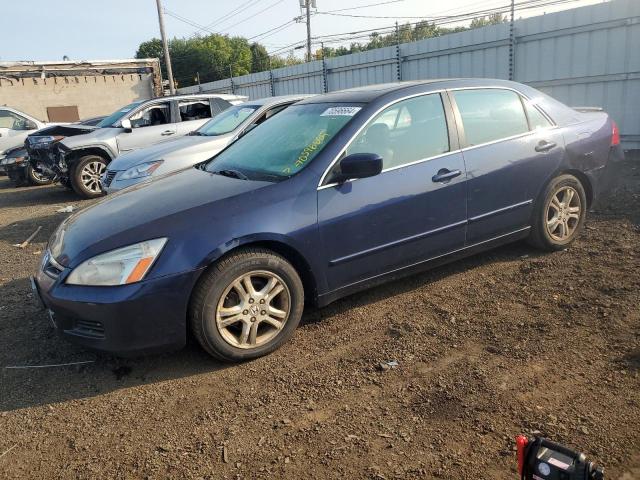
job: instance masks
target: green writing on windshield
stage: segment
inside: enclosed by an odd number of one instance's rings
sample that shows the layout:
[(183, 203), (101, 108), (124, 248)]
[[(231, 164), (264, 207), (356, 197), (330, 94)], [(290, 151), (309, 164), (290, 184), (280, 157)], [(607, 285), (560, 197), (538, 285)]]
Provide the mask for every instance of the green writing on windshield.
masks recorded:
[[(295, 168), (298, 169), (304, 165), (309, 159), (312, 155), (325, 141), (329, 135), (326, 130), (322, 130), (313, 140), (311, 143), (304, 148), (296, 160), (294, 164)], [(283, 174), (290, 174), (292, 170), (291, 166), (283, 169)]]

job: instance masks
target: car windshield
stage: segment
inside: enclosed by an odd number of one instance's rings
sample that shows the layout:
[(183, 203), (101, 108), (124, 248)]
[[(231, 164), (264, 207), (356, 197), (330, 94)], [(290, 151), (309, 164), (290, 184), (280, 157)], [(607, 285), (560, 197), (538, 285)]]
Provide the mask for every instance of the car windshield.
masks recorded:
[(233, 106), (220, 113), (207, 122), (196, 131), (198, 135), (207, 136), (217, 136), (226, 134), (231, 132), (244, 122), (248, 117), (260, 107), (259, 105), (243, 105)]
[(319, 103), (295, 105), (289, 107), (268, 121), (263, 123), (251, 131), (241, 139), (231, 145), (205, 165), (205, 169), (210, 172), (225, 174), (231, 173), (236, 177), (260, 180), (279, 180), (293, 176), (310, 164), (313, 160), (339, 131), (362, 109), (360, 104), (344, 104)]
[(125, 106), (114, 112), (110, 115), (106, 117), (102, 120), (95, 126), (99, 127), (114, 127), (124, 116), (142, 103), (142, 101), (137, 101)]

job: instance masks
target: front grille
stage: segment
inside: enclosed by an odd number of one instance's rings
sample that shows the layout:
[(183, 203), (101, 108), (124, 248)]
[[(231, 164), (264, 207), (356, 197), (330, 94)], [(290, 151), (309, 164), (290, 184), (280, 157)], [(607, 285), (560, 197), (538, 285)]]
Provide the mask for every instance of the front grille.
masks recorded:
[(105, 187), (109, 187), (115, 177), (117, 173), (117, 171), (108, 170), (104, 178), (103, 183)]
[(77, 335), (88, 337), (97, 338), (104, 338), (105, 334), (104, 325), (100, 322), (96, 321), (84, 320), (76, 320), (75, 325), (73, 329), (73, 333)]

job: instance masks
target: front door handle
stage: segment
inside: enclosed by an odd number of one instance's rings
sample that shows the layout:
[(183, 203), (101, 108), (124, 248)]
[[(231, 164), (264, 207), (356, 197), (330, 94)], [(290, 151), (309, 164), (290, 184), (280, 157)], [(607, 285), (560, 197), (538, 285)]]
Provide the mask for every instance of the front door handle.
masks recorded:
[(439, 170), (437, 174), (432, 177), (432, 182), (446, 182), (462, 174), (461, 170), (449, 170), (444, 168)]
[(545, 152), (550, 150), (553, 148), (557, 145), (555, 142), (551, 142), (544, 140), (542, 140), (536, 145), (535, 150), (537, 152)]
[(166, 130), (160, 135), (165, 136), (172, 135), (176, 132), (170, 130)]

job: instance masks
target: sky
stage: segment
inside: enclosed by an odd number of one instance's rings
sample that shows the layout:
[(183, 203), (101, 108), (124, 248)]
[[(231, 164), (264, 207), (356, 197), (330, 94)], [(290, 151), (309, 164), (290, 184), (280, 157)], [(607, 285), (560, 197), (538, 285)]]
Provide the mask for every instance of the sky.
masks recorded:
[[(58, 0), (24, 0), (19, 2), (11, 0), (3, 2), (0, 18), (0, 61), (25, 60), (60, 60), (66, 55), (72, 60), (100, 60), (132, 58), (141, 42), (159, 36), (158, 20), (155, 0)], [(259, 35), (286, 23), (301, 14), (298, 0), (163, 0), (166, 30), (169, 37), (189, 37), (198, 31), (197, 26), (204, 26), (207, 30), (198, 30), (205, 34), (213, 32), (248, 37)], [(508, 5), (510, 0), (448, 0), (444, 1), (422, 0), (317, 0), (317, 12), (341, 10), (340, 14), (382, 16), (392, 18), (368, 18), (335, 16), (318, 13), (312, 16), (312, 36), (326, 35), (392, 26), (397, 19), (400, 23), (419, 20), (401, 17), (427, 17), (446, 16)], [(293, 22), (285, 28), (257, 38), (269, 51), (287, 54), (292, 51), (281, 49), (293, 43), (304, 43), (306, 36), (306, 24)], [(604, 0), (577, 0), (569, 3), (518, 12), (516, 17), (536, 15), (600, 2)], [(295, 54), (301, 58), (305, 52), (296, 49)], [(369, 7), (364, 6), (385, 3)]]

